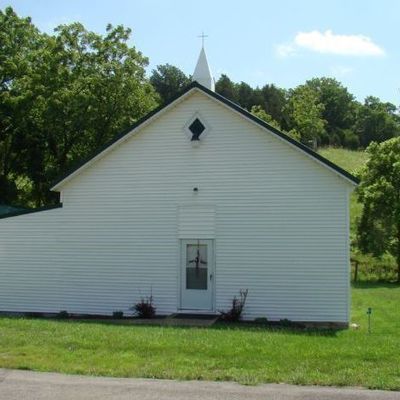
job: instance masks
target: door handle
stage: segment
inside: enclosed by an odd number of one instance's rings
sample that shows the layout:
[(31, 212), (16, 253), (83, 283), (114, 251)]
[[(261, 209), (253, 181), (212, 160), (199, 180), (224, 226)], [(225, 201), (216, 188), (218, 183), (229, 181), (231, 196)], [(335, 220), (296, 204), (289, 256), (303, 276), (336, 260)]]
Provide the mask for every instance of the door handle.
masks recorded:
[(213, 274), (210, 274), (210, 282), (212, 280), (213, 276)]

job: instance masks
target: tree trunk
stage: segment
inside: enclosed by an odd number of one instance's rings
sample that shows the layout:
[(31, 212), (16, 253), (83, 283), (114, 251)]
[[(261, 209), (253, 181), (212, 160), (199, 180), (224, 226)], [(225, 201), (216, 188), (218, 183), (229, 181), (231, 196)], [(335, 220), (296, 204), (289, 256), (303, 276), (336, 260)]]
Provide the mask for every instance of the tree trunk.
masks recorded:
[(397, 251), (397, 274), (398, 274), (397, 278), (397, 282), (400, 283), (400, 232), (398, 236)]
[(397, 279), (397, 283), (400, 283), (400, 255), (398, 255), (397, 258), (397, 272), (398, 276)]
[(397, 263), (397, 282), (400, 283), (400, 220), (398, 220), (397, 227), (397, 255), (396, 259)]

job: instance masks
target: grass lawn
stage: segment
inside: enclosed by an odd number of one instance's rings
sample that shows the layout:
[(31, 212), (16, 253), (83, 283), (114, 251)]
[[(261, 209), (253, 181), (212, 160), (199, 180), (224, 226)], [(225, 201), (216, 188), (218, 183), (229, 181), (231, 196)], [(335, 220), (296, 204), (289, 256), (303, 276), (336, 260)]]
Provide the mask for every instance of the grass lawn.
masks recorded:
[[(284, 382), (296, 384), (346, 385), (385, 389), (400, 389), (400, 286), (385, 284), (353, 287), (353, 321), (361, 324), (361, 329), (332, 332), (277, 330), (247, 326), (217, 326), (210, 328), (191, 328), (113, 325), (101, 323), (0, 317), (0, 367), (108, 376), (218, 380), (232, 380), (246, 384), (266, 382)], [(373, 318), (372, 333), (368, 334), (366, 324), (366, 311), (367, 307), (373, 307)]]

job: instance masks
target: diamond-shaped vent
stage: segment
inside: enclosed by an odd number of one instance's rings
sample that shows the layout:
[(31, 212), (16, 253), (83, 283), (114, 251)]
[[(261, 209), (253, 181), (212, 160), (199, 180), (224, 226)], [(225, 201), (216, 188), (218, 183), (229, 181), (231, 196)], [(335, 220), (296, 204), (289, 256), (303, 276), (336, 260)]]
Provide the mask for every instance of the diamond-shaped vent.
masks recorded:
[(197, 117), (191, 124), (189, 127), (190, 132), (191, 130), (192, 136), (191, 141), (199, 141), (199, 138), (202, 133), (205, 129), (205, 127), (202, 123)]

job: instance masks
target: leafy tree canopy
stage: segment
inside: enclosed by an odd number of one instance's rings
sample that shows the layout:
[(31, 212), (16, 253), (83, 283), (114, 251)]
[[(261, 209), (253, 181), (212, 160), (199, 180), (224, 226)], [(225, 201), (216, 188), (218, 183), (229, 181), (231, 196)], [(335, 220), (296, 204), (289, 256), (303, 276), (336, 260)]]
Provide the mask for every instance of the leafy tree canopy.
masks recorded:
[(3, 13), (0, 9), (0, 202), (7, 203), (15, 202), (18, 194), (16, 179), (23, 169), (23, 159), (20, 153), (24, 132), (21, 128), (20, 123), (27, 111), (30, 95), (15, 83), (26, 80), (27, 76), (31, 75), (37, 62), (35, 54), (42, 45), (43, 40), (39, 32), (32, 24), (30, 18), (19, 18), (10, 6)]
[(326, 122), (323, 118), (324, 106), (319, 100), (318, 94), (307, 85), (302, 85), (289, 92), (289, 99), (286, 107), (286, 111), (288, 114), (291, 128), (300, 135), (300, 140), (304, 143), (308, 145), (314, 146), (313, 142), (319, 143), (323, 142), (326, 131)]
[(281, 130), (281, 128), (278, 122), (273, 119), (271, 115), (266, 112), (261, 106), (253, 106), (251, 109), (251, 113), (262, 120), (268, 123), (272, 126), (279, 130)]
[(236, 103), (238, 103), (239, 97), (237, 86), (227, 75), (223, 74), (221, 76), (216, 83), (215, 88), (216, 92), (223, 96), (224, 97)]
[[(48, 190), (53, 179), (75, 161), (90, 154), (93, 150), (102, 145), (157, 105), (157, 97), (153, 88), (146, 78), (145, 69), (149, 60), (128, 43), (131, 31), (121, 26), (107, 26), (105, 35), (100, 35), (86, 30), (82, 24), (76, 23), (58, 26), (53, 35), (42, 34), (26, 19), (19, 18), (10, 7), (0, 14), (0, 26), (2, 42), (8, 44), (0, 49), (0, 53), (8, 60), (0, 72), (2, 81), (1, 110), (6, 114), (2, 121), (0, 137), (0, 158), (3, 162), (0, 182), (14, 181), (17, 175), (31, 182), (29, 197), (24, 199), (13, 199), (40, 205), (53, 200)], [(25, 44), (21, 51), (19, 45), (21, 41)]]
[(369, 145), (372, 141), (381, 142), (400, 135), (400, 118), (397, 113), (396, 106), (390, 103), (381, 102), (377, 97), (370, 96), (365, 99), (364, 105), (360, 105), (357, 109), (357, 118), (354, 126), (354, 130), (358, 135), (360, 139), (360, 144), (364, 147)]
[(282, 130), (303, 141), (306, 145), (317, 146), (332, 145), (355, 149), (368, 146), (371, 140), (382, 141), (399, 135), (399, 115), (396, 106), (390, 103), (383, 103), (373, 97), (368, 97), (363, 105), (357, 102), (352, 94), (339, 82), (333, 78), (324, 77), (311, 79), (304, 84), (288, 91), (271, 84), (265, 85), (261, 88), (253, 88), (245, 82), (235, 83), (224, 73), (216, 83), (216, 91), (223, 96), (233, 101), (248, 110), (259, 106), (278, 123)]
[(178, 68), (169, 64), (163, 65), (158, 65), (156, 69), (152, 71), (152, 74), (150, 78), (150, 82), (153, 86), (159, 95), (163, 104), (169, 101), (179, 94), (186, 86), (190, 84), (190, 77), (187, 76)]
[(287, 128), (287, 116), (284, 112), (287, 101), (288, 96), (287, 91), (272, 84), (267, 84), (260, 89), (262, 98), (262, 103), (260, 103), (266, 112), (276, 121), (283, 127)]
[(300, 136), (298, 132), (294, 130), (294, 129), (289, 132), (284, 131), (281, 127), (278, 122), (273, 119), (271, 115), (270, 115), (260, 106), (254, 106), (250, 109), (252, 114), (266, 122), (273, 127), (285, 133), (294, 139), (298, 140), (299, 141), (300, 140)]
[(324, 78), (315, 78), (306, 82), (307, 86), (317, 93), (320, 103), (324, 105), (324, 109), (322, 113), (322, 117), (327, 123), (327, 129), (328, 133), (337, 133), (338, 131), (352, 127), (354, 123), (355, 101), (354, 96), (339, 82), (336, 79), (323, 77)]
[(363, 209), (361, 217), (358, 224), (357, 246), (365, 253), (371, 253), (376, 256), (380, 256), (387, 251), (393, 255), (397, 261), (398, 269), (398, 280), (400, 283), (400, 137), (396, 137), (379, 144), (374, 142), (370, 144), (367, 150), (369, 155), (369, 159), (360, 174), (361, 178), (361, 183), (357, 191), (359, 200), (363, 205)]

